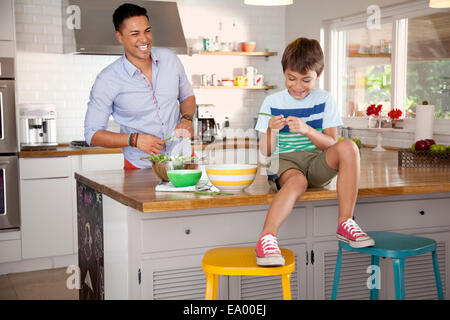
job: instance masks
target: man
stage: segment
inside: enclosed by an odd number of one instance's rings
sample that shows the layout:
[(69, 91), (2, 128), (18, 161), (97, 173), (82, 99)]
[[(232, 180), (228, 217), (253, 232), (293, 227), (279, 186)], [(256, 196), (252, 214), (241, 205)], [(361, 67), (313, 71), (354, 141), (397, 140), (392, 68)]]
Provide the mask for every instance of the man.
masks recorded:
[[(192, 118), (195, 111), (195, 96), (179, 59), (171, 50), (160, 48), (152, 48), (152, 37), (151, 28), (146, 9), (132, 4), (123, 4), (114, 11), (113, 18), (116, 39), (123, 45), (125, 54), (100, 72), (91, 90), (85, 121), (85, 138), (88, 144), (97, 146), (110, 147), (122, 147), (125, 159), (125, 168), (143, 168), (152, 165), (149, 161), (141, 160), (142, 157), (164, 153), (171, 153), (180, 139), (167, 139), (173, 136), (190, 138), (193, 132)], [(120, 126), (120, 133), (106, 131), (110, 114)]]

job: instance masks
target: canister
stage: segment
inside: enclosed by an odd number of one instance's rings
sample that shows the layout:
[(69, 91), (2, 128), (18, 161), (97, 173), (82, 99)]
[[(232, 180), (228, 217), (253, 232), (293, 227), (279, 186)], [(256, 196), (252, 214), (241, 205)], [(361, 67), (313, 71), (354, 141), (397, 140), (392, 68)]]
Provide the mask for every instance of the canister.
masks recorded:
[(212, 74), (211, 77), (211, 82), (212, 86), (218, 86), (218, 78), (217, 74)]
[(206, 74), (202, 74), (201, 77), (201, 86), (208, 86), (208, 75)]

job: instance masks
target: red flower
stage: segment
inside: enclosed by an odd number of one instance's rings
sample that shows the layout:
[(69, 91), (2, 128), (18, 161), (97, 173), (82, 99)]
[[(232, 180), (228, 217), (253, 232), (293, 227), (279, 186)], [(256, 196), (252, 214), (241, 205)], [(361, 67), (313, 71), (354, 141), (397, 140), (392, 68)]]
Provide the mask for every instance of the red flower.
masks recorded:
[(372, 104), (367, 107), (366, 113), (369, 117), (370, 115), (379, 116), (382, 108), (382, 105), (380, 104), (376, 106), (374, 105), (376, 104)]
[(401, 117), (402, 113), (403, 112), (399, 109), (395, 109), (395, 108), (391, 110), (388, 114), (388, 116), (392, 119), (399, 119)]

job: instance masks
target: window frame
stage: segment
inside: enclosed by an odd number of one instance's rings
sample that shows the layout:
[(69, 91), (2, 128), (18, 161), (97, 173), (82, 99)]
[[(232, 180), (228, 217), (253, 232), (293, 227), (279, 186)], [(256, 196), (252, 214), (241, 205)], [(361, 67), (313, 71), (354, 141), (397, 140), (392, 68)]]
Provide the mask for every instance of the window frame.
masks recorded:
[[(429, 8), (429, 0), (420, 0), (414, 2), (386, 7), (380, 7), (380, 24), (392, 23), (392, 51), (391, 66), (392, 70), (391, 79), (391, 105), (402, 110), (403, 114), (402, 119), (409, 120), (404, 118), (405, 112), (406, 92), (407, 58), (408, 22), (409, 18), (419, 17), (441, 12), (450, 12), (449, 8), (439, 9)], [(325, 53), (326, 62), (330, 67), (325, 80), (325, 89), (331, 93), (335, 99), (340, 112), (342, 113), (344, 109), (341, 102), (341, 98), (344, 93), (342, 89), (343, 75), (345, 71), (345, 56), (346, 52), (345, 41), (345, 32), (349, 30), (366, 27), (366, 22), (369, 14), (365, 13), (324, 21), (325, 37), (326, 48)], [(342, 116), (344, 122), (363, 128), (367, 126), (367, 120), (363, 117), (352, 117)], [(450, 134), (450, 119), (435, 119), (435, 124), (439, 126), (439, 131), (443, 134)]]

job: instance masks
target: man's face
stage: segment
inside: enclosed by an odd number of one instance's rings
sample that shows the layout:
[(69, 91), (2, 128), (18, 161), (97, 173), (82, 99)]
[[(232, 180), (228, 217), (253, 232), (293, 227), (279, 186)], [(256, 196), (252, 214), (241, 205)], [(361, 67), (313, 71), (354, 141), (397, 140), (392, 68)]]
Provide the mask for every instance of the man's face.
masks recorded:
[(143, 59), (149, 59), (149, 56), (152, 45), (152, 36), (150, 24), (146, 16), (134, 16), (136, 17), (131, 17), (124, 20), (121, 26), (120, 31), (116, 31), (116, 38), (123, 46), (126, 54), (128, 58)]
[(305, 74), (301, 74), (297, 72), (293, 71), (287, 68), (284, 73), (285, 79), (285, 84), (288, 91), (291, 96), (296, 99), (299, 100), (306, 98), (309, 94), (314, 88), (316, 79), (318, 78), (317, 72), (310, 70)]

